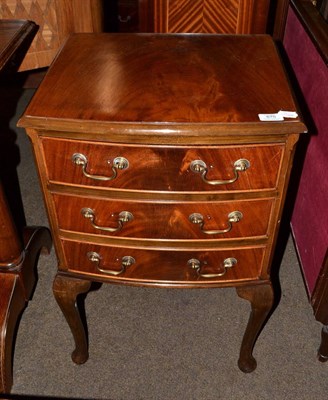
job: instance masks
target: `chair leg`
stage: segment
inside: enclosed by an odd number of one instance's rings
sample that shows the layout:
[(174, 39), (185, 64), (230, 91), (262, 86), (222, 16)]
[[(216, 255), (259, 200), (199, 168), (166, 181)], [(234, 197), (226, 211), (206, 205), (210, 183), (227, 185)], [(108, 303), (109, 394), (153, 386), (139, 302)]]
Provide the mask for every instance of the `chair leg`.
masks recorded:
[(23, 310), (26, 304), (23, 290), (17, 275), (6, 273), (0, 273), (0, 393), (9, 393), (11, 389), (13, 380), (13, 370), (12, 366), (13, 352), (13, 344), (17, 321)]
[(12, 366), (14, 337), (17, 327), (17, 322), (22, 312), (30, 299), (35, 283), (35, 269), (41, 250), (46, 250), (49, 254), (52, 243), (50, 232), (47, 228), (41, 227), (34, 228), (26, 228), (24, 231), (24, 257), (21, 265), (17, 266), (14, 270), (7, 270), (3, 269), (0, 273), (0, 393), (9, 393), (11, 389), (13, 381), (13, 370)]

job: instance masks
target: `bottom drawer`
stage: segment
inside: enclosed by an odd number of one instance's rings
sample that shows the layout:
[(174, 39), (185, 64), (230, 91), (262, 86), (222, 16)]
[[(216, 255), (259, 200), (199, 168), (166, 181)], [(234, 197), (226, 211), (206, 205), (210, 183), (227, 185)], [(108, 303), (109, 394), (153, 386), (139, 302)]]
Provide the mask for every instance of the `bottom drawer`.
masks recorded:
[(85, 243), (63, 240), (62, 242), (65, 255), (65, 265), (61, 265), (59, 269), (86, 275), (97, 280), (112, 280), (125, 281), (132, 284), (162, 284), (166, 285), (185, 284), (223, 283), (227, 285), (242, 280), (257, 280), (261, 274), (265, 247), (243, 248), (212, 250), (187, 250), (149, 250), (145, 249), (113, 247), (89, 243)]

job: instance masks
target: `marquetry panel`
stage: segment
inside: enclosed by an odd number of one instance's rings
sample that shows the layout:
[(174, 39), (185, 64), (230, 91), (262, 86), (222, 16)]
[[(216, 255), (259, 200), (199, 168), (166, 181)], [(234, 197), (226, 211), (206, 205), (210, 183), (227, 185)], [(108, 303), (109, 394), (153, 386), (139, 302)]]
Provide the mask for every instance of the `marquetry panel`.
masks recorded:
[[(42, 54), (43, 61), (42, 64), (47, 64), (52, 58), (52, 51), (59, 47), (59, 41), (57, 17), (54, 0), (40, 0), (36, 1), (28, 0), (0, 0), (0, 18), (11, 19), (23, 19), (35, 21), (39, 26), (39, 30), (30, 48), (30, 53), (37, 53)], [(28, 56), (28, 64), (33, 63), (30, 56)]]
[(208, 33), (265, 33), (267, 15), (269, 7), (269, 0), (259, 0), (256, 2), (253, 0), (154, 0), (155, 4), (154, 11), (154, 22), (155, 32), (185, 32)]
[(25, 70), (44, 67), (49, 65), (53, 59), (66, 36), (71, 32), (89, 32), (101, 30), (101, 0), (83, 0), (82, 2), (78, 0), (0, 0), (0, 19), (21, 19), (34, 21), (39, 27), (38, 32), (30, 47), (29, 51), (19, 70)]

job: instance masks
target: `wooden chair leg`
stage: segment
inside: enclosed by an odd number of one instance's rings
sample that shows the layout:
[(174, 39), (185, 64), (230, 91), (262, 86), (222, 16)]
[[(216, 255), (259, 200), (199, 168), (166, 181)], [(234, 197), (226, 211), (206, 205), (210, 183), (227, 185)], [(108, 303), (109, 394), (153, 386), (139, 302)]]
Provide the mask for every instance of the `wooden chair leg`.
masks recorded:
[(11, 274), (4, 272), (6, 273), (0, 273), (0, 393), (7, 393), (11, 390), (13, 379), (12, 365), (13, 353), (13, 344), (17, 321), (26, 304), (23, 288), (19, 281), (19, 277), (15, 274)]
[(27, 228), (24, 232), (24, 247), (22, 263), (12, 270), (8, 269), (3, 269), (0, 273), (0, 393), (7, 393), (11, 390), (13, 379), (13, 370), (12, 366), (14, 337), (17, 327), (17, 322), (20, 316), (31, 296), (35, 283), (35, 268), (40, 253), (43, 248), (49, 253), (51, 248), (52, 242), (50, 233), (47, 228), (39, 227), (34, 228)]
[(254, 371), (257, 365), (256, 361), (252, 354), (256, 340), (273, 306), (274, 294), (271, 284), (267, 283), (268, 284), (257, 285), (237, 288), (237, 294), (241, 297), (251, 302), (251, 312), (241, 346), (238, 364), (239, 368), (244, 372), (248, 373)]
[(36, 276), (35, 271), (39, 256), (42, 251), (49, 254), (52, 246), (52, 240), (50, 232), (48, 228), (44, 227), (25, 227), (23, 231), (24, 248), (25, 256), (22, 267), (19, 272), (25, 295), (25, 300), (28, 301), (30, 300), (36, 281)]

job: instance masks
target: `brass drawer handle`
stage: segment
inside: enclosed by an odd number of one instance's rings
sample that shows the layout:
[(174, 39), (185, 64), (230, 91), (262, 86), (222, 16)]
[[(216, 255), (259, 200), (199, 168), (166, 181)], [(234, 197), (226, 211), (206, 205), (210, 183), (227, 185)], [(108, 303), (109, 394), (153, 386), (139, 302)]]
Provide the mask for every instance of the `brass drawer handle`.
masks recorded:
[(236, 181), (239, 177), (239, 172), (242, 172), (246, 170), (250, 167), (250, 162), (246, 159), (240, 159), (236, 161), (235, 160), (233, 171), (234, 173), (234, 177), (230, 179), (224, 180), (207, 180), (206, 176), (208, 171), (208, 168), (205, 162), (201, 160), (195, 160), (191, 162), (190, 167), (191, 171), (195, 173), (200, 174), (203, 181), (211, 185), (221, 185), (230, 184)]
[(204, 230), (204, 224), (205, 224), (203, 215), (199, 213), (192, 213), (189, 217), (189, 221), (194, 224), (199, 224), (201, 232), (205, 234), (211, 235), (227, 233), (227, 232), (231, 231), (232, 227), (233, 227), (233, 223), (237, 223), (243, 218), (243, 214), (239, 211), (234, 211), (228, 214), (228, 224), (227, 228), (220, 230)]
[(191, 259), (186, 263), (193, 269), (195, 269), (199, 276), (205, 278), (209, 278), (222, 277), (226, 272), (228, 268), (231, 268), (237, 264), (237, 259), (233, 258), (234, 257), (229, 257), (224, 260), (223, 263), (224, 270), (220, 273), (214, 274), (202, 274), (201, 271), (201, 262), (197, 259)]
[(118, 223), (117, 227), (113, 228), (100, 226), (95, 223), (96, 216), (94, 210), (90, 209), (92, 208), (81, 208), (81, 214), (82, 214), (84, 218), (89, 219), (91, 224), (95, 229), (110, 232), (115, 232), (120, 231), (123, 227), (124, 223), (128, 222), (133, 220), (133, 214), (128, 211), (123, 211), (119, 213), (117, 223)]
[(134, 258), (131, 256), (123, 256), (121, 260), (121, 270), (117, 271), (115, 270), (103, 269), (100, 265), (100, 264), (102, 257), (96, 252), (89, 252), (88, 251), (87, 256), (89, 260), (97, 265), (97, 269), (102, 272), (106, 274), (117, 276), (125, 272), (126, 268), (130, 266), (136, 262)]
[(109, 181), (115, 179), (117, 175), (117, 170), (120, 169), (126, 169), (129, 167), (129, 163), (127, 159), (123, 157), (117, 157), (113, 160), (113, 164), (111, 168), (111, 169), (113, 173), (111, 176), (104, 176), (91, 174), (87, 172), (88, 159), (87, 158), (84, 154), (78, 153), (74, 153), (71, 158), (73, 163), (74, 164), (82, 167), (82, 171), (84, 175), (88, 178), (96, 180), (105, 181)]

